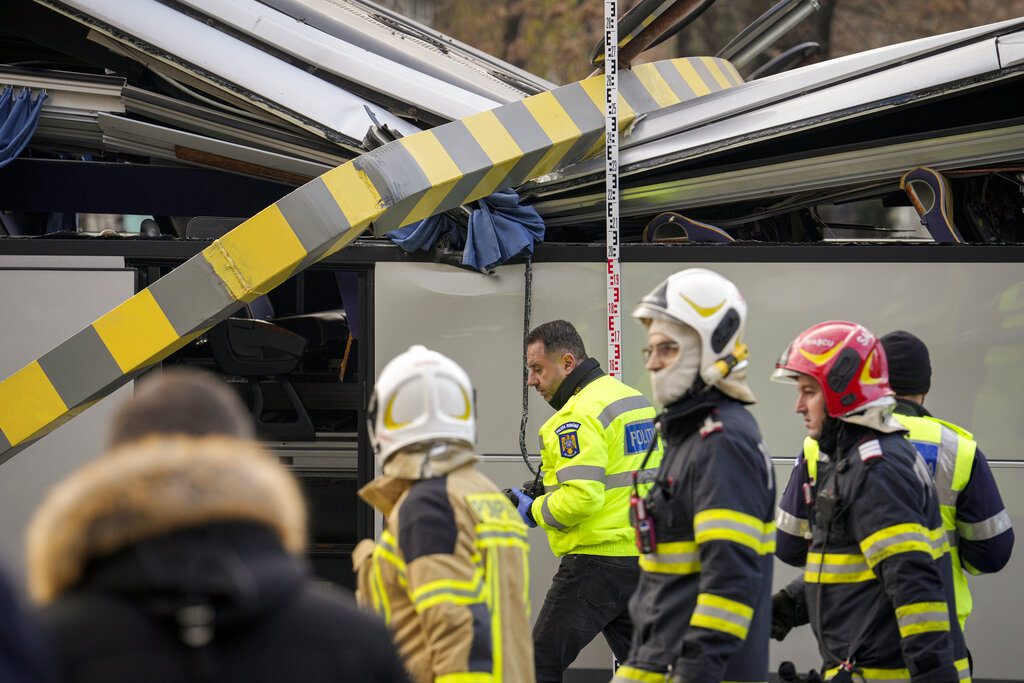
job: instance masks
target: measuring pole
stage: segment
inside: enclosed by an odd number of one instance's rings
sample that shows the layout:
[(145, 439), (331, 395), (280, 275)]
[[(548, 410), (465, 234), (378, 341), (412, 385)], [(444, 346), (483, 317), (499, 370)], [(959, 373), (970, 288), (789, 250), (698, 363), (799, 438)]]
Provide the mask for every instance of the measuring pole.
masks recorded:
[(619, 222), (618, 112), (618, 61), (617, 0), (604, 0), (605, 31), (604, 35), (605, 97), (606, 216), (607, 274), (606, 290), (607, 308), (608, 374), (621, 380), (621, 327), (620, 302), (621, 298), (620, 279), (619, 244), (620, 237)]

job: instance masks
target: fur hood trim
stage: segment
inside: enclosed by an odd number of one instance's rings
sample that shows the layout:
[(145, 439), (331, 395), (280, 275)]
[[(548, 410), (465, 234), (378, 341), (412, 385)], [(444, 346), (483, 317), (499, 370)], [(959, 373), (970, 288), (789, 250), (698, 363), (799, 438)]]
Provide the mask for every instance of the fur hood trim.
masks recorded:
[(124, 446), (80, 468), (50, 491), (28, 526), (27, 546), (29, 590), (34, 600), (46, 604), (77, 583), (90, 560), (112, 554), (132, 544), (172, 532), (213, 522), (240, 521), (261, 523), (273, 530), (290, 553), (302, 553), (306, 545), (306, 513), (301, 491), (291, 474), (255, 442), (218, 436), (197, 439), (182, 437), (149, 439)]

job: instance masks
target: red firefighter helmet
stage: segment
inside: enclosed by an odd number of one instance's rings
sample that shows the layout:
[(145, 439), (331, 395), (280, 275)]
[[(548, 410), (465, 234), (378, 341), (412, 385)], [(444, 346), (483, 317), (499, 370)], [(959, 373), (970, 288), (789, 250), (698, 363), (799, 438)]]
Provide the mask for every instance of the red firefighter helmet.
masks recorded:
[(814, 325), (798, 335), (778, 360), (772, 378), (776, 381), (795, 381), (797, 374), (807, 375), (817, 380), (826, 396), (826, 412), (833, 417), (843, 417), (876, 401), (894, 395), (889, 385), (887, 362), (882, 346), (874, 335), (862, 325), (845, 321), (829, 321)]

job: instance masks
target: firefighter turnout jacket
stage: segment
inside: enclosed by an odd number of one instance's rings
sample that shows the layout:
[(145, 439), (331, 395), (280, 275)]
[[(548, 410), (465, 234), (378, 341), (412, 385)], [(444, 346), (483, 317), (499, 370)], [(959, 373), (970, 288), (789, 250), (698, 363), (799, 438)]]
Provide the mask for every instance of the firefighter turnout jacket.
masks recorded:
[(969, 679), (968, 659), (955, 608), (949, 547), (931, 474), (901, 430), (887, 434), (859, 425), (833, 420), (832, 433), (809, 469), (810, 459), (799, 458), (782, 497), (776, 519), (779, 532), (776, 555), (785, 563), (803, 568), (808, 612), (826, 668), (826, 681), (844, 661), (850, 661), (864, 683), (924, 680), (957, 682)]
[[(554, 555), (583, 554), (610, 556), (634, 556), (638, 553), (629, 519), (629, 503), (634, 471), (638, 469), (655, 434), (654, 425), (655, 412), (649, 401), (636, 390), (603, 373), (593, 359), (588, 359), (566, 378), (556, 394), (568, 395), (564, 403), (540, 430), (544, 494), (534, 499), (530, 513), (545, 532)], [(638, 473), (642, 491), (646, 493), (661, 460), (662, 446), (658, 443), (649, 457), (644, 470)]]
[(771, 594), (774, 535), (773, 515), (775, 491), (772, 465), (753, 417), (740, 403), (713, 389), (696, 397), (686, 397), (659, 416), (659, 426), (667, 444), (665, 455), (645, 504), (655, 523), (655, 551), (640, 556), (641, 578), (629, 609), (634, 625), (634, 641), (627, 663), (618, 669), (614, 681), (662, 681), (671, 665), (673, 678), (690, 683), (768, 680), (768, 642), (771, 624)]
[(361, 497), (386, 515), (386, 526), (377, 545), (367, 539), (357, 547), (352, 559), (357, 571), (357, 598), (362, 606), (371, 608), (385, 620), (414, 683), (531, 683), (535, 680), (529, 616), (527, 529), (516, 510), (494, 484), (472, 466), (477, 457), (467, 452), (446, 475), (419, 480), (380, 476), (359, 491)]
[[(951, 423), (932, 417), (920, 404), (899, 398), (894, 416), (908, 431), (907, 436), (931, 471), (950, 550), (957, 613), (962, 631), (974, 605), (965, 575), (999, 572), (1009, 562), (1014, 542), (1014, 532), (992, 472), (985, 457), (969, 432)], [(780, 532), (801, 537), (807, 533), (806, 519), (791, 516), (780, 509), (778, 521)], [(819, 451), (817, 442), (808, 437), (804, 442), (803, 457), (809, 482), (814, 483)]]

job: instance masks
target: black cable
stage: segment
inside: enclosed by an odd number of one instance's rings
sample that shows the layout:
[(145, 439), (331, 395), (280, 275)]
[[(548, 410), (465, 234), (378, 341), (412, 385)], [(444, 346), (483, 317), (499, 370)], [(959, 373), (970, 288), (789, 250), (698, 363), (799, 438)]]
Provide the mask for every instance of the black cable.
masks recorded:
[(526, 446), (526, 429), (528, 418), (528, 408), (529, 392), (528, 379), (529, 371), (526, 358), (527, 349), (526, 338), (529, 333), (532, 310), (532, 260), (528, 259), (525, 265), (523, 338), (522, 353), (522, 408), (519, 439), (521, 455), (530, 472), (535, 475), (535, 482), (539, 480), (540, 469), (534, 469), (530, 461)]

